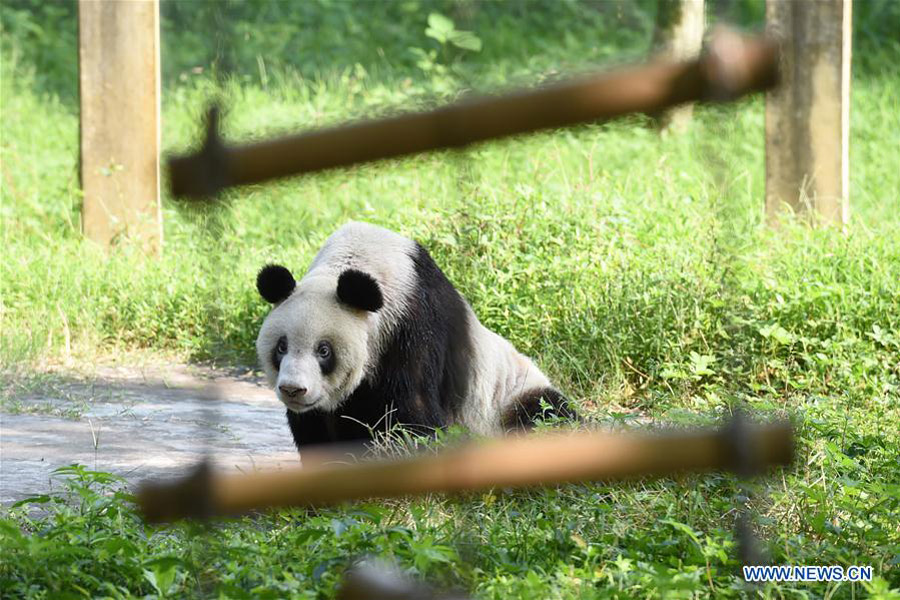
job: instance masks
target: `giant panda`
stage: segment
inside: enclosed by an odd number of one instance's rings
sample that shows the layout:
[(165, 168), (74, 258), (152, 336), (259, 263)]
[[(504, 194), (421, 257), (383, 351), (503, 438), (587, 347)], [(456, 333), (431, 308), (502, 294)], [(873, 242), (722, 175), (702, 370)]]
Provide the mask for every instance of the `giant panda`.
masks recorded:
[(340, 228), (328, 238), (299, 283), (287, 268), (272, 264), (263, 267), (256, 279), (259, 294), (274, 306), (264, 320), (256, 344), (259, 360), (279, 400), (286, 406), (288, 423), (298, 450), (308, 445), (369, 440), (374, 433), (398, 424), (425, 432), (457, 423), (477, 434), (492, 435), (529, 427), (547, 408), (560, 417), (575, 417), (564, 397), (530, 359), (519, 353), (507, 340), (484, 327), (423, 246), (396, 233), (370, 224), (353, 222)]

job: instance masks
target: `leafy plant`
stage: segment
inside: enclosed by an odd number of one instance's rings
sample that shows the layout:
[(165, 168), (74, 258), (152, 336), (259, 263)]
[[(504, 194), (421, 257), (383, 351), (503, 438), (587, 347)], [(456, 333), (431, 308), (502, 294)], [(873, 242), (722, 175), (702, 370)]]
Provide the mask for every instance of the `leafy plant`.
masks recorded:
[(458, 59), (454, 60), (451, 47), (473, 52), (480, 52), (483, 43), (473, 32), (457, 30), (452, 20), (440, 13), (431, 13), (428, 17), (428, 25), (425, 31), (426, 35), (439, 43), (439, 49), (425, 49), (413, 46), (410, 51), (416, 59), (416, 64), (430, 79), (434, 91), (442, 95), (448, 95), (458, 87), (457, 76), (459, 70), (455, 68), (458, 63)]
[(482, 47), (482, 41), (474, 33), (469, 31), (457, 30), (453, 21), (447, 17), (438, 13), (431, 13), (428, 17), (428, 26), (425, 30), (425, 34), (439, 43), (443, 49), (449, 44), (458, 48), (475, 52), (479, 52)]

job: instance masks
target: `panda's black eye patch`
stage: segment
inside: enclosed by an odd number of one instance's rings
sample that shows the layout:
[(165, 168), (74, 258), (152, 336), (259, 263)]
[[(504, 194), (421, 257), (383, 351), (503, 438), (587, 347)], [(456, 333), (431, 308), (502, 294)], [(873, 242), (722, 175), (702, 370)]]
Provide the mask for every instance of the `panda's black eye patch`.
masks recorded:
[(336, 364), (336, 360), (333, 348), (330, 342), (322, 340), (316, 346), (315, 353), (321, 370), (324, 375), (330, 374), (334, 369)]
[(276, 370), (280, 370), (280, 365), (283, 358), (288, 353), (288, 344), (286, 336), (281, 336), (272, 351), (272, 362)]

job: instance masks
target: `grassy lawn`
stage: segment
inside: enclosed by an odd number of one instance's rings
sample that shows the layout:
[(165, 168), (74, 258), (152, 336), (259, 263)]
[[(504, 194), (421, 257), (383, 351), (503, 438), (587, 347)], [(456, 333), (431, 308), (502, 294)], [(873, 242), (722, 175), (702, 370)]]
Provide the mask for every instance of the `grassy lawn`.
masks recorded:
[[(763, 416), (792, 417), (799, 430), (796, 466), (754, 484), (755, 527), (774, 565), (872, 565), (877, 579), (867, 584), (785, 584), (750, 587), (740, 579), (734, 531), (737, 480), (728, 474), (541, 490), (350, 505), (322, 511), (284, 511), (209, 526), (144, 527), (118, 480), (76, 467), (63, 474), (75, 502), (60, 495), (37, 498), (47, 511), (35, 518), (21, 506), (0, 512), (0, 596), (13, 598), (112, 597), (320, 598), (330, 596), (352, 558), (375, 553), (436, 583), (468, 589), (478, 598), (733, 597), (900, 597), (900, 113), (896, 107), (900, 78), (900, 4), (873, 1), (856, 7), (851, 123), (851, 224), (846, 233), (789, 223), (777, 232), (763, 227), (764, 164), (762, 99), (699, 109), (689, 134), (661, 139), (641, 118), (584, 127), (234, 191), (215, 211), (187, 211), (165, 198), (165, 248), (159, 259), (148, 259), (125, 240), (108, 255), (81, 238), (77, 162), (78, 123), (73, 13), (64, 5), (4, 1), (2, 26), (2, 305), (2, 377), (7, 383), (62, 362), (88, 363), (140, 351), (189, 360), (253, 365), (255, 335), (267, 308), (253, 287), (255, 272), (268, 260), (303, 270), (327, 235), (348, 219), (371, 221), (421, 240), (487, 325), (525, 351), (597, 422), (631, 429), (636, 416), (662, 423), (710, 424), (741, 403)], [(435, 103), (461, 93), (536, 81), (647, 52), (654, 3), (580, 3), (482, 4), (460, 1), (361, 3), (267, 3), (256, 0), (229, 8), (227, 39), (203, 37), (204, 28), (224, 17), (214, 3), (163, 4), (163, 146), (180, 150), (191, 144), (210, 96), (226, 100), (225, 134), (237, 140)], [(482, 40), (480, 53), (442, 46), (424, 34), (429, 11), (439, 9)], [(732, 18), (758, 24), (761, 2), (731, 2)]]

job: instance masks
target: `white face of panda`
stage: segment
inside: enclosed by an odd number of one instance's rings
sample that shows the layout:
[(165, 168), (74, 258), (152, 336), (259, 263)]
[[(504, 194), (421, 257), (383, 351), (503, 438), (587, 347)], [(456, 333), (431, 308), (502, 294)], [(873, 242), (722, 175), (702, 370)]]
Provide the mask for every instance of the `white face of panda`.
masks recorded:
[(289, 410), (299, 414), (309, 410), (334, 411), (362, 383), (368, 361), (368, 340), (375, 312), (382, 307), (380, 287), (369, 275), (355, 270), (344, 271), (339, 278), (325, 275), (305, 278), (297, 288), (287, 268), (269, 265), (260, 272), (257, 285), (262, 296), (276, 305), (264, 321), (257, 340), (257, 354), (269, 381), (279, 398)]

